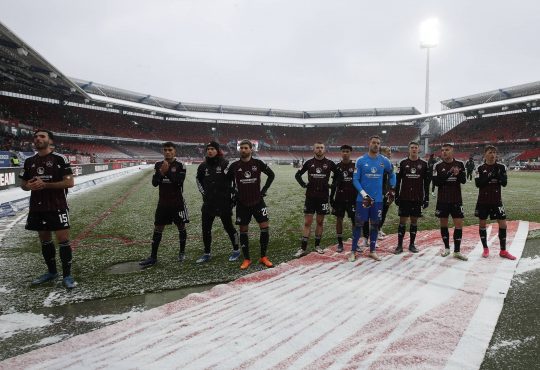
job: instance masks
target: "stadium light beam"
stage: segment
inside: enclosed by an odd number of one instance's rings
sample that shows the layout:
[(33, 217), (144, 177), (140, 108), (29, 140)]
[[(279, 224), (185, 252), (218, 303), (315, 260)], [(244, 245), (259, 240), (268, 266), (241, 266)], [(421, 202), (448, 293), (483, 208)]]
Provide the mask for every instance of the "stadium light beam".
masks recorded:
[(434, 18), (430, 18), (422, 22), (420, 26), (420, 47), (426, 49), (426, 78), (425, 101), (425, 113), (429, 113), (429, 69), (430, 53), (430, 49), (436, 47), (439, 42), (439, 24), (438, 19)]

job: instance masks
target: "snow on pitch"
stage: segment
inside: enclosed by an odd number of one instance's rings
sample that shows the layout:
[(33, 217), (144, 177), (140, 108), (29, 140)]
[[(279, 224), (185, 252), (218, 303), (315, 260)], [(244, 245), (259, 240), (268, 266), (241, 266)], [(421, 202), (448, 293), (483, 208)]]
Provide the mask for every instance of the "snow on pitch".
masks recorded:
[[(384, 254), (395, 245), (395, 236), (381, 243), (380, 251), (385, 257), (379, 263), (361, 258), (355, 263), (346, 262), (346, 256), (329, 250), (322, 256), (313, 254), (268, 270), (252, 274), (226, 285), (220, 285), (205, 293), (192, 295), (124, 321), (2, 362), (0, 368), (80, 369), (111, 368), (223, 368), (296, 368), (478, 368), (488, 345), (517, 262), (498, 258), (497, 228), (489, 229), (493, 255), (488, 259), (482, 259), (477, 227), (467, 227), (464, 233), (462, 249), (471, 259), (465, 262), (439, 256), (440, 238), (437, 231), (423, 232), (417, 239), (421, 252), (417, 255), (404, 254), (399, 256)], [(509, 250), (519, 258), (523, 249), (529, 227), (528, 222), (510, 222), (508, 232)]]

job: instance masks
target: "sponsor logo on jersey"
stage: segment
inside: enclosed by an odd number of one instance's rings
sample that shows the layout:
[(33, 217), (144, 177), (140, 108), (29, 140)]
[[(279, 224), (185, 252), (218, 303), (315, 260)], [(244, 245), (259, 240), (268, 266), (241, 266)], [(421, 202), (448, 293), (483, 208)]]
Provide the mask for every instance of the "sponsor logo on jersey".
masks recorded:
[(411, 168), (411, 173), (414, 174), (416, 173), (416, 168), (412, 167), (414, 168)]
[(244, 173), (244, 177), (247, 178), (251, 178), (251, 172), (249, 171), (245, 171)]
[(43, 175), (44, 173), (45, 172), (43, 167), (38, 167), (37, 170), (37, 172), (39, 175)]
[(320, 174), (322, 170), (320, 169), (322, 168), (316, 168), (316, 173)]
[(371, 169), (371, 173), (375, 174), (376, 172), (377, 174), (377, 168), (376, 167), (372, 167)]

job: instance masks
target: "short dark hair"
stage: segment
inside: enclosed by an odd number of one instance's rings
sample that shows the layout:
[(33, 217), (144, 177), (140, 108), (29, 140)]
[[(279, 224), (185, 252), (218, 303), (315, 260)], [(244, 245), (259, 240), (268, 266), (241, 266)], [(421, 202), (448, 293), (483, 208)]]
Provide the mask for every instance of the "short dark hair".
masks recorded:
[(317, 141), (317, 143), (316, 141), (314, 145), (318, 144), (322, 145), (326, 145), (322, 142), (320, 141)]
[(250, 148), (251, 150), (253, 147), (253, 145), (251, 141), (247, 139), (244, 139), (240, 141), (239, 146), (246, 145), (248, 145)]
[(485, 153), (490, 150), (492, 150), (496, 152), (497, 152), (497, 148), (495, 146), (491, 145), (487, 145), (484, 149), (484, 153)]
[(349, 145), (345, 144), (341, 146), (340, 149), (341, 150), (346, 150), (353, 151), (353, 148)]
[(445, 143), (440, 147), (449, 147), (453, 148), (454, 146), (453, 144), (449, 143)]
[(415, 141), (410, 141), (408, 145), (409, 146), (414, 145), (419, 146), (419, 143)]
[(381, 141), (382, 141), (381, 137), (378, 135), (374, 135), (370, 136), (368, 141), (370, 141), (375, 138), (380, 140)]
[(44, 132), (48, 134), (49, 139), (54, 139), (54, 134), (50, 130), (44, 129), (39, 129), (34, 131), (34, 135), (35, 137), (38, 132)]
[(176, 151), (176, 146), (173, 142), (167, 141), (162, 144), (162, 148), (170, 147), (175, 149)]

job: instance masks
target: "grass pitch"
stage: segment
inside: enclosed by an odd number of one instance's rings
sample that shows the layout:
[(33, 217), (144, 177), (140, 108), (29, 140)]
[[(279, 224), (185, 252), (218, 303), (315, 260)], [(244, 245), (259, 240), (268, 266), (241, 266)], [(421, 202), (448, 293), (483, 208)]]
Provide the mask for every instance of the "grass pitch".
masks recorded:
[[(211, 263), (198, 265), (194, 262), (203, 252), (200, 221), (201, 197), (195, 184), (196, 166), (189, 166), (184, 193), (189, 207), (191, 222), (187, 227), (188, 232), (187, 259), (182, 265), (177, 262), (178, 236), (176, 228), (172, 225), (167, 227), (160, 247), (158, 264), (150, 269), (120, 274), (108, 274), (112, 266), (127, 262), (136, 262), (148, 256), (158, 192), (150, 183), (152, 170), (145, 170), (109, 184), (70, 196), (71, 216), (71, 237), (74, 250), (73, 274), (80, 285), (69, 293), (58, 282), (30, 288), (29, 282), (45, 270), (36, 233), (24, 230), (24, 220), (13, 228), (3, 241), (0, 250), (0, 288), (0, 313), (23, 312), (46, 312), (57, 306), (93, 300), (98, 307), (107, 299), (114, 305), (125, 298), (166, 290), (206, 285), (227, 282), (262, 268), (256, 264), (246, 271), (239, 271), (240, 261), (232, 263), (227, 260), (231, 247), (218, 218), (214, 223), (212, 257)], [(540, 300), (538, 293), (539, 269), (515, 277), (483, 364), (482, 369), (528, 368), (535, 363), (540, 338), (536, 335), (540, 326), (538, 311)], [(289, 166), (274, 166), (276, 178), (266, 198), (270, 217), (270, 234), (269, 257), (276, 264), (290, 260), (299, 246), (303, 219), (304, 190), (294, 180), (295, 169)], [(518, 219), (540, 222), (540, 198), (534, 195), (535, 186), (540, 178), (540, 173), (510, 172), (509, 185), (503, 192), (504, 203), (510, 219)], [(477, 190), (469, 181), (463, 188), (466, 225), (477, 224), (474, 212)], [(29, 338), (21, 334), (4, 342), (10, 350), (0, 353), (0, 359), (30, 350), (24, 344)], [(419, 223), (421, 230), (438, 228), (438, 221), (434, 216), (435, 197), (431, 197), (430, 206)], [(335, 216), (327, 216), (321, 245), (327, 246), (335, 244)], [(540, 254), (540, 233), (535, 233), (527, 242), (523, 256), (536, 259)], [(396, 232), (398, 220), (396, 207), (392, 204), (383, 230), (388, 234)], [(258, 227), (253, 221), (250, 232), (250, 246), (253, 260), (258, 258), (259, 238)], [(91, 330), (97, 326), (85, 326), (78, 323), (71, 326), (71, 335)], [(346, 219), (344, 238), (350, 237), (350, 221)], [(77, 310), (74, 304), (68, 311)], [(312, 236), (309, 247), (314, 246)]]
[[(201, 197), (195, 183), (196, 166), (189, 166), (184, 192), (190, 212), (185, 263), (179, 264), (176, 259), (178, 248), (178, 234), (175, 225), (166, 227), (160, 248), (157, 265), (147, 270), (121, 274), (108, 274), (108, 269), (115, 264), (137, 261), (149, 255), (154, 213), (157, 202), (158, 190), (150, 185), (152, 170), (145, 170), (120, 180), (83, 193), (70, 196), (71, 216), (71, 239), (74, 247), (73, 274), (80, 285), (72, 292), (51, 297), (51, 289), (64, 293), (63, 288), (52, 284), (31, 288), (28, 283), (45, 269), (36, 233), (25, 231), (23, 221), (7, 235), (0, 250), (3, 272), (0, 283), (11, 291), (0, 297), (2, 310), (10, 308), (21, 311), (42, 307), (45, 302), (48, 306), (99, 298), (127, 296), (162, 290), (226, 282), (262, 268), (256, 264), (246, 271), (239, 271), (239, 262), (227, 262), (231, 247), (218, 218), (214, 223), (212, 257), (211, 263), (199, 265), (193, 262), (203, 253), (200, 218)], [(294, 175), (296, 170), (289, 166), (273, 166), (277, 176), (266, 198), (270, 217), (270, 235), (269, 256), (275, 265), (290, 260), (299, 246), (303, 217), (304, 190), (295, 182)], [(530, 195), (540, 177), (538, 173), (512, 172), (509, 177), (509, 186), (503, 191), (504, 201), (509, 218), (540, 222), (540, 198)], [(466, 226), (477, 223), (474, 213), (477, 191), (473, 183), (469, 182), (463, 187)], [(432, 197), (430, 204), (419, 224), (420, 229), (438, 228), (438, 220), (433, 216), (436, 199)], [(335, 244), (335, 216), (327, 216), (321, 245), (326, 246)], [(253, 220), (250, 228), (250, 247), (253, 260), (258, 259), (259, 241), (258, 225)], [(391, 205), (383, 230), (387, 233), (396, 233), (398, 221), (396, 205)], [(345, 239), (350, 236), (350, 220), (345, 220)], [(313, 244), (313, 236), (310, 240), (310, 249)]]

